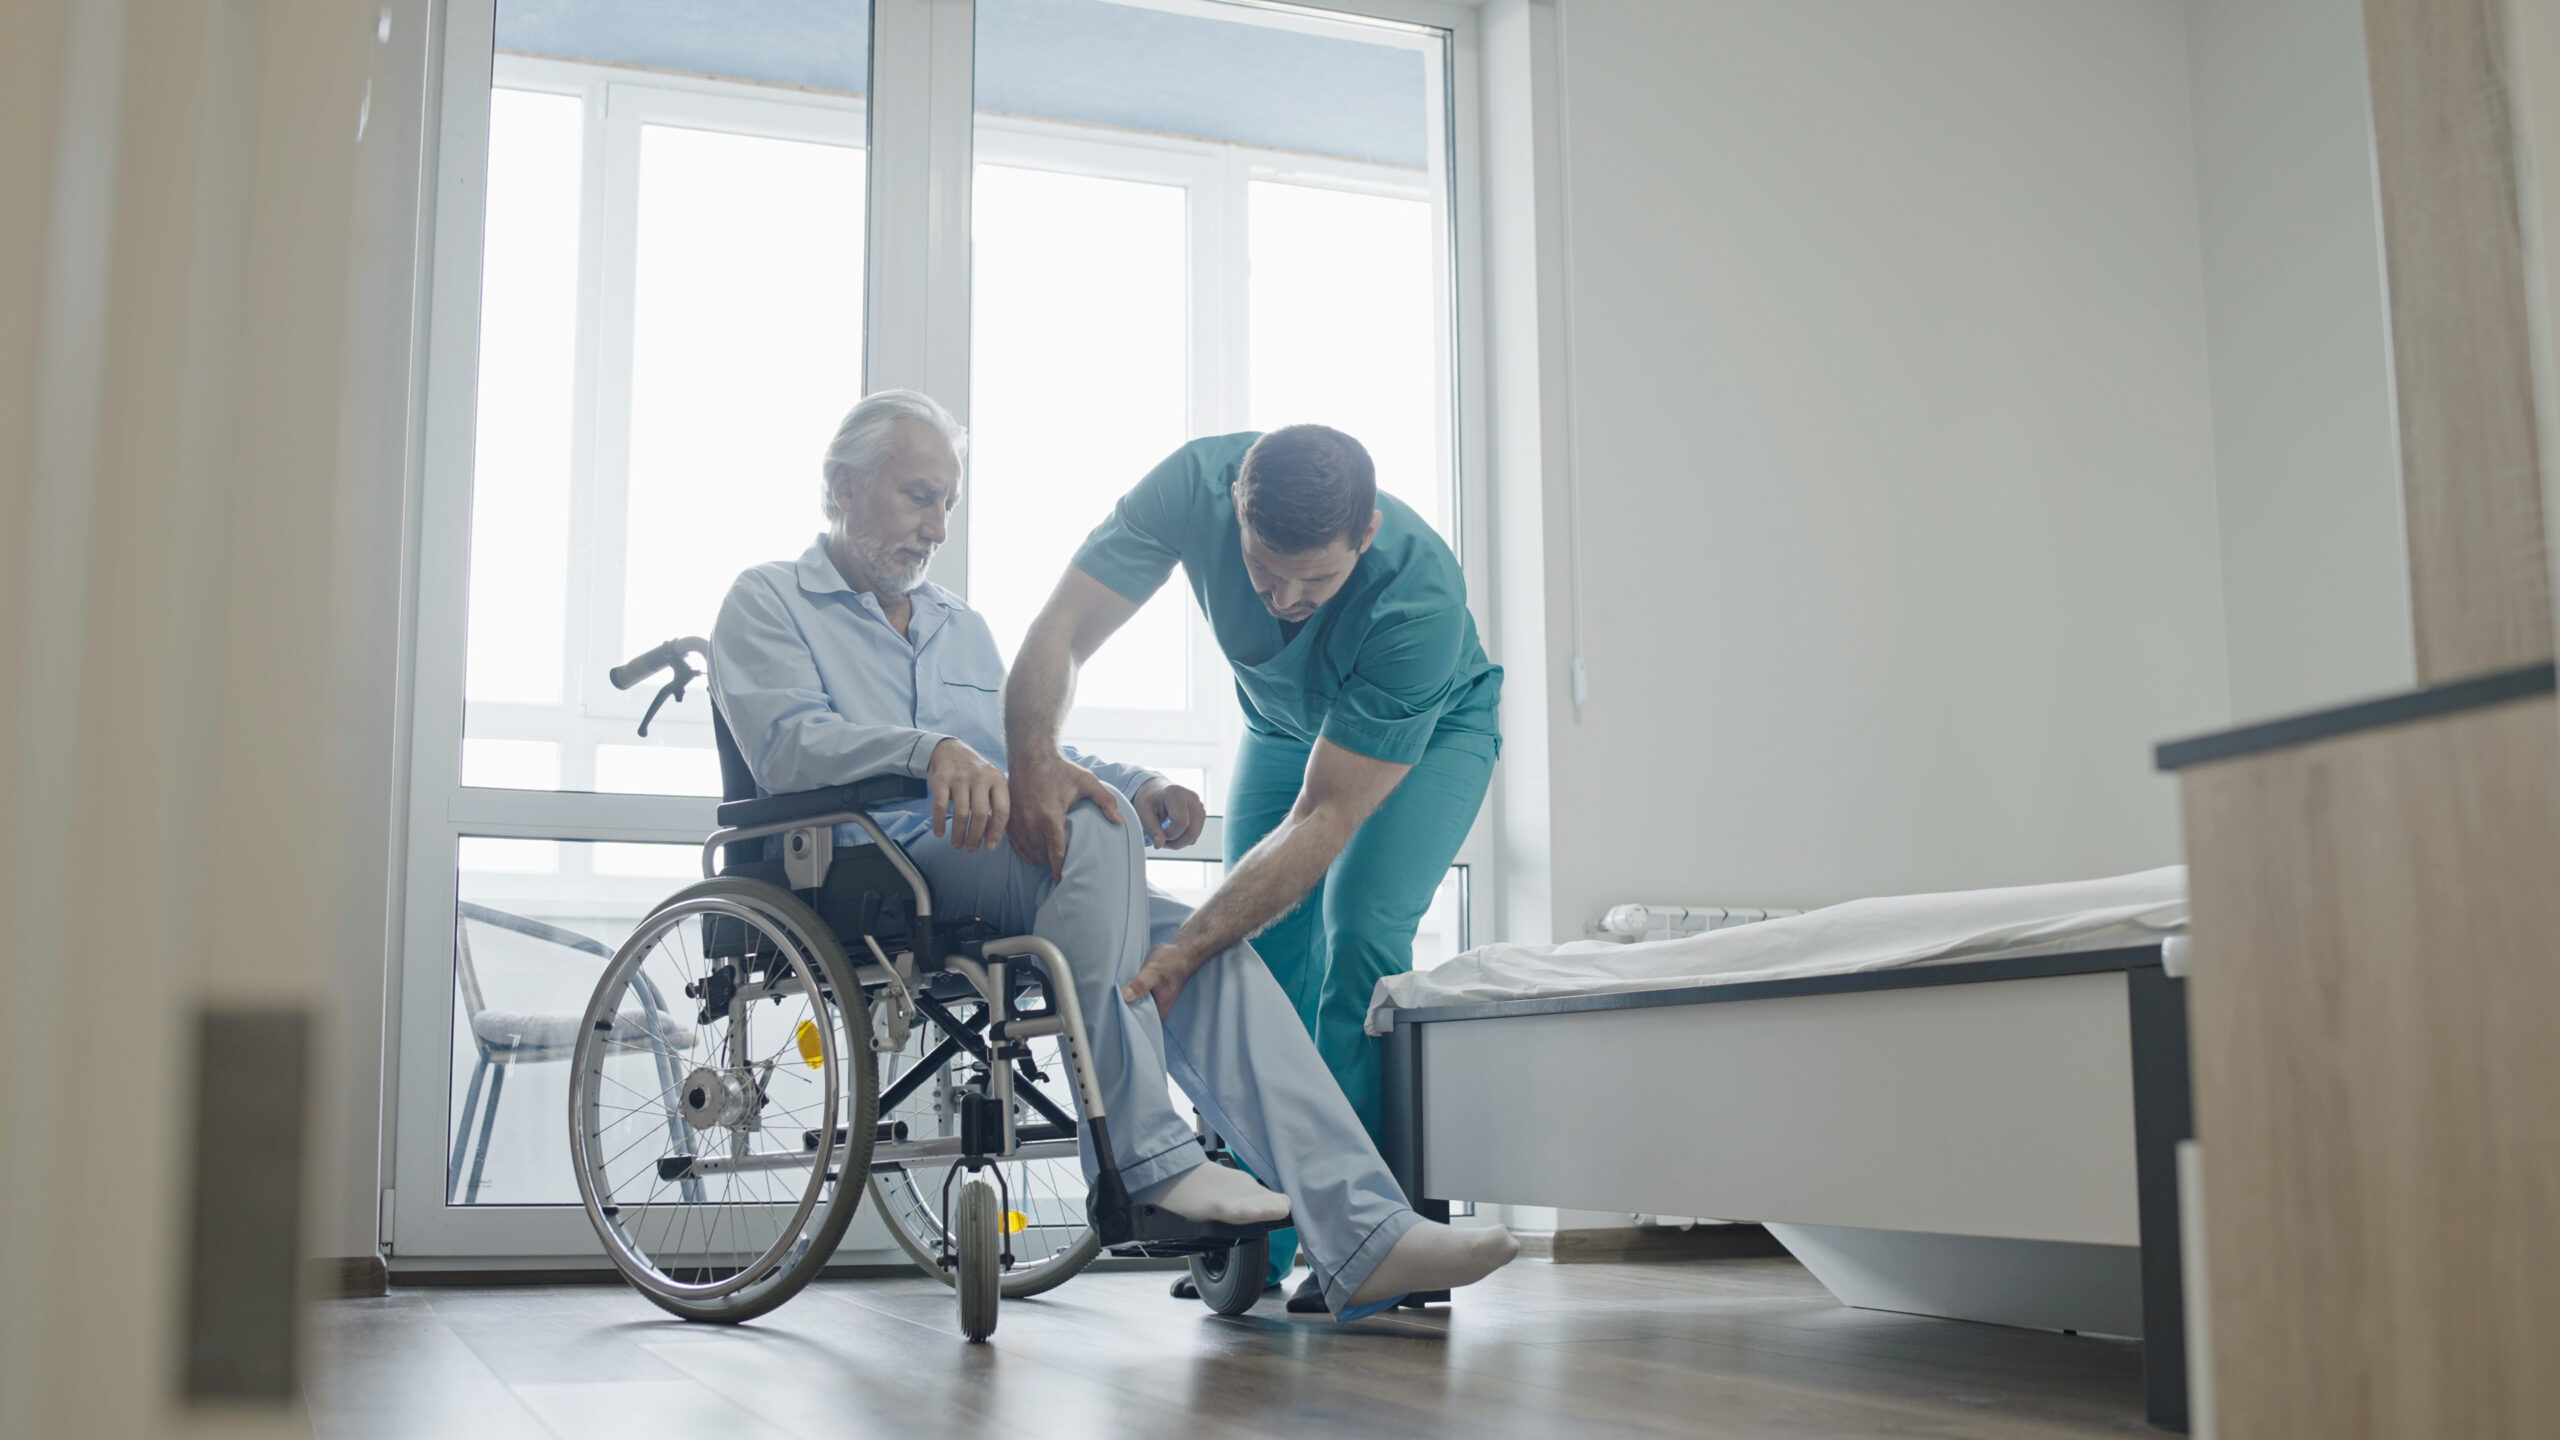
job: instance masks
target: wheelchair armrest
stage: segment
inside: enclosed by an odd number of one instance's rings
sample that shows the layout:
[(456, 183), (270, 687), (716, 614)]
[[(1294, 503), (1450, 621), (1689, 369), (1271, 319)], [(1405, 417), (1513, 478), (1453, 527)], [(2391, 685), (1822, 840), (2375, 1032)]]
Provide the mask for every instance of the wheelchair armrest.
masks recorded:
[(715, 812), (716, 824), (723, 830), (765, 826), (828, 814), (872, 810), (897, 801), (924, 797), (929, 792), (925, 780), (902, 775), (880, 775), (846, 785), (723, 803)]

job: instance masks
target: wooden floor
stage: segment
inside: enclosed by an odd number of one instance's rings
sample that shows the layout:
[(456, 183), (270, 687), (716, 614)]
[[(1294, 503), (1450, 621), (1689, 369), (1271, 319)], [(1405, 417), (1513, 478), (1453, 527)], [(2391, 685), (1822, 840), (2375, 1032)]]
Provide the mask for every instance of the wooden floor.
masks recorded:
[(1286, 1314), (1275, 1299), (1232, 1321), (1167, 1297), (1164, 1272), (1085, 1274), (1042, 1299), (1005, 1303), (992, 1344), (963, 1343), (950, 1291), (920, 1277), (820, 1282), (761, 1322), (731, 1330), (675, 1322), (623, 1287), (418, 1288), (318, 1307), (322, 1367), (312, 1402), (320, 1440), (468, 1436), (475, 1440), (814, 1440), (872, 1436), (1128, 1437), (1263, 1436), (1302, 1440), (1341, 1436), (2049, 1437), (2150, 1434), (2141, 1421), (2140, 1348), (2131, 1343), (1844, 1309), (1788, 1259), (1556, 1266), (1524, 1259), (1444, 1308), (1346, 1325)]

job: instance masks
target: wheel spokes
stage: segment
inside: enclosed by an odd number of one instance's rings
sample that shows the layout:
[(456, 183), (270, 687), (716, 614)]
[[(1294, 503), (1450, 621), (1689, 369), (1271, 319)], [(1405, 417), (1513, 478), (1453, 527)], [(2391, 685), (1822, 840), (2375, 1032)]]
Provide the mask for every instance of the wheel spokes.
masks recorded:
[[(617, 955), (588, 1010), (589, 1028), (606, 1016), (607, 1034), (582, 1040), (573, 1126), (583, 1190), (618, 1263), (646, 1288), (702, 1293), (708, 1301), (760, 1283), (807, 1255), (816, 1225), (841, 1182), (834, 1132), (842, 1126), (846, 1062), (844, 1032), (813, 976), (812, 949), (784, 923), (751, 904), (681, 896), (648, 918)], [(746, 998), (724, 988), (750, 974), (744, 957), (706, 955), (695, 942), (711, 915), (758, 938), (770, 978), (798, 977), (801, 983)], [(627, 1012), (651, 1018), (646, 1037), (627, 1035), (618, 1018)], [(632, 1066), (645, 1064), (654, 1083), (633, 1084)], [(726, 1162), (707, 1173), (682, 1157)]]

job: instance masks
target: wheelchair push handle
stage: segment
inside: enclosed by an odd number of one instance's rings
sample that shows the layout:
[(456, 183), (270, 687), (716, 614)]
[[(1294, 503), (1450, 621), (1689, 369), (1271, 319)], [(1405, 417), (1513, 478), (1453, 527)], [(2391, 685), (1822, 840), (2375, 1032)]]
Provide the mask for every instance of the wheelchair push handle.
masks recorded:
[(617, 689), (625, 690), (673, 665), (689, 671), (693, 668), (683, 662), (687, 653), (707, 657), (708, 641), (700, 637), (678, 637), (664, 642), (608, 671), (608, 678)]
[(701, 656), (707, 664), (707, 641), (700, 637), (679, 637), (666, 641), (608, 671), (608, 678), (617, 689), (628, 689), (663, 670), (672, 670), (672, 676), (651, 701), (638, 727), (638, 734), (645, 737), (660, 708), (671, 699), (681, 702), (690, 683), (702, 673), (689, 661), (688, 656)]

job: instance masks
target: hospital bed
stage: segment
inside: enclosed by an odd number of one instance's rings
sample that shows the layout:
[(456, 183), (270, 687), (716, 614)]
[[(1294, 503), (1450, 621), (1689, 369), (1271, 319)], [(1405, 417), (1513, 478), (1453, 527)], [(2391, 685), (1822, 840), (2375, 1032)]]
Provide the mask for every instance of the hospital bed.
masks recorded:
[[(2143, 1340), (2150, 1421), (2184, 1430), (2186, 1394), (2175, 1149), (2190, 1129), (2182, 953), (2183, 875), (2154, 871), (2151, 890), (2174, 885), (2179, 899), (2132, 924), (1992, 926), (1972, 943), (1940, 944), (1950, 932), (1886, 938), (1824, 912), (1766, 924), (1690, 972), (1671, 946), (1493, 947), (1382, 985), (1369, 1024), (1385, 1041), (1385, 1141), (1391, 1167), (1429, 1214), (1463, 1201), (1760, 1221), (1846, 1305)], [(1863, 907), (1932, 902), (1954, 915), (1968, 896), (1856, 902)]]

